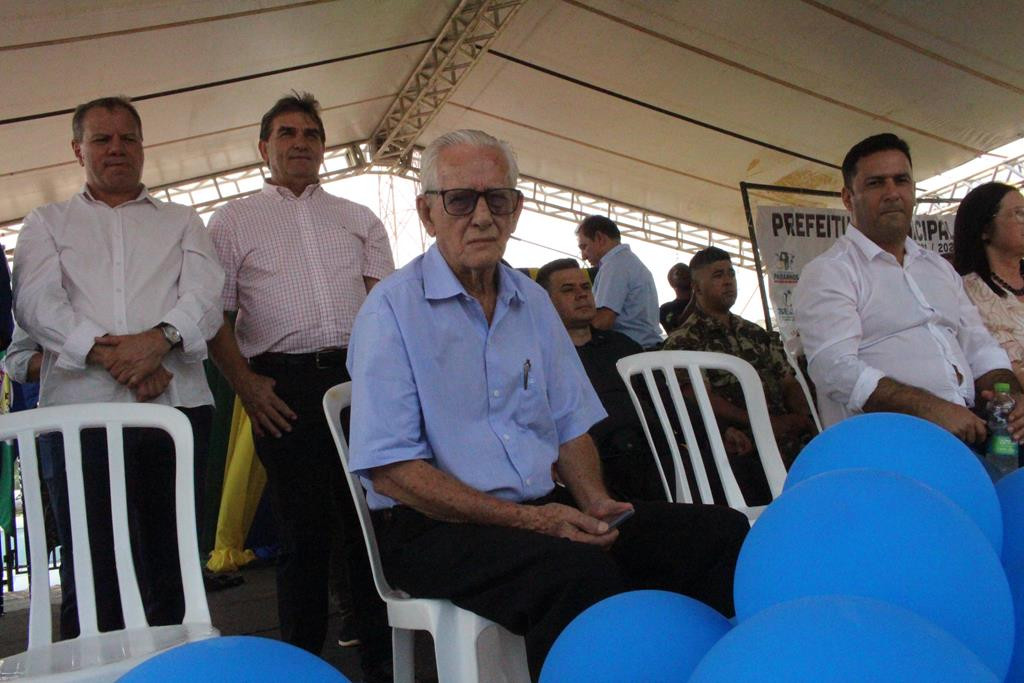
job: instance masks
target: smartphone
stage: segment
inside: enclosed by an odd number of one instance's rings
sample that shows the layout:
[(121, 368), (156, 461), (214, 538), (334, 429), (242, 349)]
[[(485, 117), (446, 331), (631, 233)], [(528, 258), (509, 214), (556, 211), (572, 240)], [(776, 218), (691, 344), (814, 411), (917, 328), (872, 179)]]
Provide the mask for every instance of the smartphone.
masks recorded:
[(620, 514), (610, 521), (608, 522), (609, 530), (618, 528), (621, 524), (633, 516), (635, 511), (633, 509), (629, 509)]

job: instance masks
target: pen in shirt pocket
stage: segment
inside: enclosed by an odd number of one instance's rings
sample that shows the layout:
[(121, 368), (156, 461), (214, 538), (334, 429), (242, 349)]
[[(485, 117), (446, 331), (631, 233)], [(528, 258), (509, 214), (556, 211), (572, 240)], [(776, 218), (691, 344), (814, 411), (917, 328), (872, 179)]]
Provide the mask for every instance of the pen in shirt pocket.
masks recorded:
[(531, 369), (531, 363), (530, 359), (526, 359), (523, 365), (523, 387), (524, 391), (528, 389), (530, 371)]

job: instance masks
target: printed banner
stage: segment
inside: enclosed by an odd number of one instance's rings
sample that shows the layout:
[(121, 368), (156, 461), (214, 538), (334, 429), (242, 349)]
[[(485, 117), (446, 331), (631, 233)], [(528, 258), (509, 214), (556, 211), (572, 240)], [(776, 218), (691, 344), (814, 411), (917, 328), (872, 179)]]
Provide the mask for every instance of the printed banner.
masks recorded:
[[(849, 216), (846, 210), (769, 206), (759, 206), (755, 226), (758, 249), (769, 287), (769, 298), (778, 328), (788, 348), (796, 351), (799, 347), (796, 338), (793, 307), (793, 293), (803, 267), (814, 258), (825, 251), (840, 237), (845, 234)], [(952, 254), (953, 216), (918, 215), (913, 218), (912, 236), (918, 243), (943, 255)]]

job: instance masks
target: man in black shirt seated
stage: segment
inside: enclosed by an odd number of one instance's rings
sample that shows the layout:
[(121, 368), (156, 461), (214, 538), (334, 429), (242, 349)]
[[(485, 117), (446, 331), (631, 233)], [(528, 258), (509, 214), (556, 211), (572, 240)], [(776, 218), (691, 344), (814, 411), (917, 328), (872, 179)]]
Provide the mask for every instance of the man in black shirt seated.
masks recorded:
[[(538, 270), (536, 281), (547, 291), (575, 346), (585, 370), (608, 416), (588, 430), (598, 449), (607, 488), (621, 499), (660, 500), (666, 497), (641, 424), (624, 381), (618, 373), (616, 365), (618, 359), (644, 351), (640, 345), (621, 333), (593, 328), (590, 324), (596, 314), (596, 307), (589, 276), (573, 258), (551, 261)], [(722, 435), (728, 453), (749, 453), (753, 446), (743, 433), (733, 428), (725, 428)], [(660, 428), (653, 428), (653, 433), (666, 475), (671, 483), (674, 476), (667, 446)], [(691, 419), (703, 452), (709, 452), (702, 423), (691, 408)], [(644, 391), (641, 387), (640, 393), (645, 415), (654, 416), (654, 408), (643, 397)], [(665, 395), (666, 406), (670, 406), (670, 399)], [(674, 416), (669, 417), (677, 431)], [(716, 479), (712, 488), (720, 488)], [(692, 480), (692, 472), (687, 471), (688, 478)]]
[(642, 352), (642, 346), (625, 335), (611, 330), (598, 330), (590, 325), (597, 311), (589, 277), (575, 259), (567, 258), (548, 263), (538, 271), (537, 282), (546, 289), (575, 346), (585, 370), (608, 416), (588, 430), (598, 449), (607, 486), (613, 495), (620, 499), (663, 500), (665, 495), (641, 425), (625, 384), (616, 370), (616, 363), (620, 358)]

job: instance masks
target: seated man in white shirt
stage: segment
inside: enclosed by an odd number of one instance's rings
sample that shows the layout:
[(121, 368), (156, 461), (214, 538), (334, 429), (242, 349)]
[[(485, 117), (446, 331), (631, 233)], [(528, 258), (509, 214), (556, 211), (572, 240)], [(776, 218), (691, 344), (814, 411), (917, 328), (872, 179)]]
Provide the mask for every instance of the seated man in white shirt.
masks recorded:
[[(970, 444), (982, 444), (986, 438), (986, 423), (971, 410), (978, 398), (985, 399), (995, 382), (1008, 382), (1014, 394), (1022, 393), (1005, 353), (986, 330), (952, 266), (937, 254), (918, 246), (909, 236), (915, 201), (910, 152), (906, 143), (891, 133), (867, 138), (853, 147), (844, 159), (842, 199), (852, 218), (845, 235), (803, 270), (795, 295), (796, 323), (807, 355), (810, 375), (817, 387), (820, 411), (825, 427), (860, 412), (885, 411), (906, 413), (930, 420)], [(1024, 406), (1019, 403), (1011, 418), (1011, 430), (1016, 441), (1024, 435)]]

